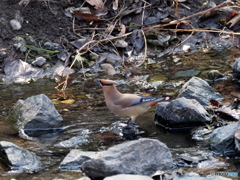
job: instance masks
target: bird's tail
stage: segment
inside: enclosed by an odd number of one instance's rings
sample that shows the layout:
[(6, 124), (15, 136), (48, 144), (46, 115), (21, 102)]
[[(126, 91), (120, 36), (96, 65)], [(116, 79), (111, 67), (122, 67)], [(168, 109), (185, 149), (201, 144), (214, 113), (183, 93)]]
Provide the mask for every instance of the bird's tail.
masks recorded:
[(149, 107), (154, 105), (162, 101), (165, 101), (170, 100), (170, 97), (162, 97), (155, 100), (155, 101), (150, 104), (149, 103)]

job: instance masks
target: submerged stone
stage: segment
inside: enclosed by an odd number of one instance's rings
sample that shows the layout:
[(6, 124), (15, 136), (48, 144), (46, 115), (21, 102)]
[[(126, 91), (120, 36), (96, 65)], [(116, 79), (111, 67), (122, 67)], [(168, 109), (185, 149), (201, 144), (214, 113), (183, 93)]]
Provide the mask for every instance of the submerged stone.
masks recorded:
[(94, 178), (103, 178), (109, 176), (120, 174), (128, 174), (145, 175), (149, 175), (153, 174), (156, 170), (165, 170), (173, 168), (173, 162), (171, 153), (166, 145), (161, 142), (157, 140), (143, 138), (141, 139), (127, 142), (114, 146), (103, 152), (97, 157), (83, 163), (82, 168), (83, 172), (87, 174), (87, 176)]
[(199, 75), (201, 71), (199, 70), (192, 69), (188, 70), (180, 71), (174, 74), (173, 77), (175, 78), (184, 77), (182, 78), (187, 77), (191, 77)]
[(40, 158), (35, 155), (34, 153), (20, 147), (10, 142), (5, 141), (1, 141), (0, 144), (0, 160), (4, 162), (4, 164), (8, 166), (11, 171), (20, 173), (21, 172), (25, 172), (30, 173), (37, 172), (41, 170), (41, 165)]

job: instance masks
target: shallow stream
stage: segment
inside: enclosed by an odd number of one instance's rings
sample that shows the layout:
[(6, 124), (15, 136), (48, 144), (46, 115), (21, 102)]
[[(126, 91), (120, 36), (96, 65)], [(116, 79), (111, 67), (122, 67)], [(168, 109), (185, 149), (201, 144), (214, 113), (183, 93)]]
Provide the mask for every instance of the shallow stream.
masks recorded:
[[(52, 80), (44, 79), (28, 84), (6, 84), (2, 83), (0, 86), (1, 91), (0, 98), (1, 102), (0, 111), (0, 141), (9, 141), (28, 150), (35, 152), (41, 159), (44, 169), (38, 173), (34, 174), (9, 174), (3, 165), (0, 166), (0, 179), (11, 179), (11, 178), (28, 180), (29, 179), (77, 179), (83, 175), (79, 172), (62, 171), (58, 169), (59, 165), (63, 159), (69, 152), (70, 148), (60, 148), (53, 146), (57, 143), (70, 138), (81, 134), (89, 136), (88, 142), (74, 147), (85, 151), (95, 151), (104, 150), (113, 145), (123, 142), (122, 138), (104, 130), (114, 122), (119, 121), (126, 121), (126, 118), (116, 116), (109, 112), (104, 103), (101, 89), (93, 81), (97, 78), (111, 78), (106, 76), (101, 71), (97, 74), (84, 74), (88, 79), (84, 81), (82, 77), (77, 78), (73, 84), (69, 83), (65, 96), (54, 88), (57, 84)], [(142, 92), (158, 96), (165, 95), (170, 95), (174, 99), (182, 85), (194, 75), (207, 80), (207, 72), (211, 70), (219, 70), (222, 74), (227, 75), (231, 72), (231, 65), (237, 57), (240, 57), (238, 50), (230, 49), (232, 50), (202, 52), (202, 53), (187, 54), (166, 58), (157, 58), (153, 56), (143, 66), (133, 69), (137, 72), (128, 78), (121, 75), (112, 78), (118, 80), (120, 84), (118, 88), (123, 92)], [(13, 133), (12, 129), (12, 125), (7, 123), (4, 119), (11, 108), (19, 99), (24, 99), (39, 94), (45, 94), (54, 102), (57, 109), (63, 117), (65, 130), (63, 133), (57, 136), (44, 136), (40, 139), (34, 139), (33, 141), (21, 139), (18, 135)], [(143, 115), (138, 117), (136, 122), (145, 133), (140, 136), (157, 139), (165, 143), (170, 149), (176, 162), (179, 160), (179, 155), (184, 153), (195, 154), (212, 154), (203, 144), (191, 140), (191, 131), (172, 131), (166, 130), (154, 124), (154, 108)], [(215, 157), (221, 162), (227, 162), (224, 166), (201, 170), (194, 168), (183, 168), (187, 172), (193, 171), (203, 175), (207, 175), (213, 172), (221, 171), (228, 172), (237, 172), (240, 167), (240, 162), (239, 158), (233, 158)], [(236, 85), (232, 84), (234, 90)], [(63, 96), (67, 97), (66, 101)], [(225, 96), (226, 99), (230, 98)]]

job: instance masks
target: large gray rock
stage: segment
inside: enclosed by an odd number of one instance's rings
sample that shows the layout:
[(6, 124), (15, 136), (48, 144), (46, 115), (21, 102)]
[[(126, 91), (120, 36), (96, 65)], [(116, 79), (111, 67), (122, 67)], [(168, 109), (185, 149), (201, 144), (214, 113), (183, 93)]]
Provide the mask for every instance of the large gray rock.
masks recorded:
[(212, 99), (220, 101), (224, 98), (219, 94), (220, 93), (215, 92), (211, 86), (205, 81), (200, 78), (196, 77), (193, 77), (181, 88), (180, 93), (178, 96), (180, 99), (180, 97), (184, 97), (188, 99), (196, 99), (201, 105), (206, 106), (209, 104), (210, 104), (210, 100)]
[(35, 155), (34, 153), (20, 147), (10, 142), (4, 141), (0, 141), (0, 160), (3, 161), (4, 164), (9, 167), (10, 170), (16, 172), (26, 172), (30, 173), (37, 172), (40, 170), (41, 170), (41, 165), (40, 158)]
[(61, 116), (55, 108), (54, 104), (52, 102), (46, 95), (42, 94), (39, 95), (30, 97), (25, 100), (18, 100), (18, 101), (11, 110), (7, 118), (9, 120), (16, 124), (18, 130), (20, 135), (24, 138), (26, 135), (30, 137), (39, 137), (47, 133), (52, 133), (56, 131), (56, 128), (58, 128), (62, 127), (62, 122), (63, 120)]
[(215, 129), (212, 134), (210, 140), (210, 146), (213, 151), (218, 154), (226, 154), (226, 155), (230, 153), (230, 154), (235, 153), (235, 149), (234, 136), (238, 129), (238, 123), (234, 123)]
[(171, 154), (167, 146), (161, 142), (157, 140), (142, 138), (142, 139), (126, 142), (115, 146), (110, 148), (106, 151), (102, 152), (99, 156), (83, 163), (82, 167), (82, 171), (87, 174), (87, 176), (94, 178), (102, 178), (114, 175), (121, 174), (152, 175), (156, 170), (162, 170), (171, 169), (173, 165), (173, 162)]
[(104, 180), (153, 180), (151, 177), (139, 175), (134, 175), (120, 174), (121, 175), (117, 175), (104, 178)]
[(155, 120), (156, 124), (161, 125), (168, 128), (176, 128), (193, 127), (204, 124), (204, 123), (212, 121), (211, 120), (210, 116), (208, 113), (200, 103), (194, 99), (187, 99), (183, 97), (174, 100), (170, 102), (162, 102), (157, 104), (155, 114)]
[(98, 154), (98, 152), (86, 152), (76, 149), (72, 149), (70, 152), (64, 159), (61, 163), (59, 167), (59, 169), (64, 170), (71, 170), (80, 171), (81, 169), (82, 164), (86, 161), (91, 159), (92, 158), (96, 157)]

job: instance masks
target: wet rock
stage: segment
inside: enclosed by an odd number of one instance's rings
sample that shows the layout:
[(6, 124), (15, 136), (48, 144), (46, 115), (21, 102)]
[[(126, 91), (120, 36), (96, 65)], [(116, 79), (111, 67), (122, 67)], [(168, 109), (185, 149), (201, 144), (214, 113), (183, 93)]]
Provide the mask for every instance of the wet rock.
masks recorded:
[(205, 81), (200, 78), (196, 77), (192, 77), (182, 88), (178, 97), (184, 97), (188, 99), (196, 99), (201, 105), (206, 106), (209, 104), (210, 104), (210, 100), (212, 99), (220, 101), (224, 98), (219, 94), (220, 93), (215, 92), (211, 86)]
[(186, 99), (185, 97), (181, 97), (170, 102), (164, 102), (158, 103), (156, 108), (155, 115), (155, 120), (156, 124), (169, 128), (184, 128), (189, 127), (189, 128), (198, 126), (211, 121), (210, 115), (208, 113), (200, 103), (194, 99)]
[(55, 147), (68, 148), (74, 147), (82, 144), (85, 143), (89, 142), (87, 138), (88, 138), (88, 135), (78, 135), (80, 136), (76, 136), (69, 139), (61, 142), (55, 145)]
[(38, 172), (40, 169), (41, 171), (41, 165), (40, 158), (35, 155), (34, 153), (20, 147), (10, 142), (4, 141), (0, 141), (0, 160), (4, 162), (3, 163), (9, 167), (12, 172), (16, 172), (20, 173), (21, 172), (25, 172), (29, 173)]
[(97, 156), (99, 152), (86, 152), (76, 149), (72, 149), (70, 152), (64, 159), (61, 163), (59, 167), (59, 169), (64, 170), (71, 170), (80, 171), (81, 169), (82, 164), (87, 161)]
[(153, 180), (151, 177), (139, 175), (134, 175), (124, 174), (120, 174), (122, 175), (117, 175), (104, 178), (104, 180)]
[(42, 94), (39, 95), (30, 97), (25, 100), (18, 100), (18, 101), (11, 110), (8, 115), (7, 119), (15, 123), (18, 129), (19, 133), (23, 138), (27, 138), (26, 135), (30, 137), (40, 137), (48, 133), (52, 133), (56, 131), (62, 131), (62, 122), (63, 120), (61, 116), (57, 111), (54, 106), (52, 102), (46, 95)]
[(181, 154), (181, 161), (177, 163), (178, 166), (183, 167), (197, 167), (199, 163), (203, 161), (208, 159), (209, 157), (207, 155), (203, 155), (193, 156), (187, 153), (183, 153), (185, 154)]
[(233, 62), (232, 68), (234, 75), (235, 78), (240, 79), (240, 58), (237, 58), (234, 63)]
[(42, 67), (46, 62), (46, 58), (42, 57), (37, 57), (32, 63), (33, 67), (34, 66)]
[(110, 148), (106, 151), (102, 152), (98, 157), (90, 160), (83, 163), (82, 168), (83, 172), (87, 174), (89, 177), (96, 178), (103, 178), (109, 176), (120, 174), (126, 174), (147, 175), (151, 175), (157, 170), (171, 169), (173, 165), (173, 162), (171, 154), (167, 146), (161, 142), (157, 140), (148, 139), (143, 137), (142, 139), (126, 142), (115, 146)]
[(212, 150), (217, 154), (230, 155), (235, 153), (235, 147), (234, 140), (234, 136), (237, 131), (239, 125), (237, 124), (239, 123), (233, 123), (216, 129), (215, 129), (212, 134), (210, 140), (210, 144), (211, 150)]
[(191, 133), (192, 135), (192, 139), (198, 141), (204, 141), (209, 140), (211, 136), (212, 130), (207, 127), (201, 126), (193, 129), (192, 129)]
[(238, 127), (238, 129), (236, 133), (235, 134), (235, 142), (236, 150), (239, 154), (240, 152), (240, 127)]

